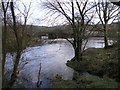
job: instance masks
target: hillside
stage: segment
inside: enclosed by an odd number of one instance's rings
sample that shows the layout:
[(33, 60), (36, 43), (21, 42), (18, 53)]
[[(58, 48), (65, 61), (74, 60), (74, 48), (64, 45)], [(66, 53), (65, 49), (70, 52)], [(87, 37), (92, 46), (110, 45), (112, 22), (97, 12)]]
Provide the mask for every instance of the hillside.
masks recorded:
[[(72, 33), (71, 26), (69, 25), (53, 26), (53, 27), (39, 26), (32, 26), (32, 27), (29, 25), (27, 26), (31, 29), (32, 29), (32, 33), (38, 34), (36, 35), (39, 36), (52, 34), (58, 37), (60, 37), (62, 34), (63, 38), (65, 36), (71, 37)], [(94, 25), (90, 25), (86, 28), (88, 33), (90, 31), (92, 30), (93, 33), (92, 36), (103, 36), (103, 34), (102, 25), (100, 24), (98, 25), (97, 26), (97, 27), (92, 26)], [(109, 30), (114, 33), (114, 31), (118, 30), (119, 29), (118, 26), (118, 22), (111, 24), (108, 25), (108, 30)]]

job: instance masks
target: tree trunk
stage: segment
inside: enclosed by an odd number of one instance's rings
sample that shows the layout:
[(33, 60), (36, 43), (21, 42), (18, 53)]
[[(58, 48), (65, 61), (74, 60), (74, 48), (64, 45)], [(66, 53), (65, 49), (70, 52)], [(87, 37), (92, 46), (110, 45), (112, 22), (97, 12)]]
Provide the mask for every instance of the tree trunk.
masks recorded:
[(76, 44), (76, 46), (74, 48), (75, 54), (75, 58), (74, 56), (75, 61), (80, 62), (82, 59), (82, 48), (81, 50), (82, 46), (82, 40), (78, 37), (76, 41), (77, 41)]
[[(120, 25), (120, 18), (119, 18), (118, 31), (118, 44), (117, 42), (118, 46), (117, 44), (118, 48), (118, 63), (120, 63), (120, 54), (119, 56), (120, 52), (120, 29), (119, 31)], [(120, 65), (118, 65), (118, 71), (119, 71), (119, 69), (120, 71)], [(118, 80), (120, 83), (120, 77), (119, 78), (118, 76)], [(120, 76), (120, 73), (120, 72), (117, 73), (119, 74), (117, 75)], [(119, 87), (120, 89), (120, 84)]]
[(13, 74), (12, 72), (11, 79), (9, 85), (11, 88), (14, 84), (14, 82), (15, 82), (17, 77), (19, 73), (18, 66), (19, 66), (19, 62), (21, 54), (20, 52), (17, 52), (16, 58), (14, 63)]
[(12, 87), (14, 85), (14, 81), (15, 82), (17, 77), (19, 73), (18, 67), (21, 54), (21, 50), (20, 43), (17, 31), (16, 24), (16, 19), (14, 11), (14, 8), (13, 1), (11, 1), (10, 4), (11, 11), (13, 19), (13, 28), (16, 40), (17, 46), (17, 52), (14, 64), (13, 71), (12, 76), (11, 74), (11, 79), (9, 83), (9, 87)]
[[(2, 61), (2, 76), (3, 80), (2, 78), (3, 82), (2, 80), (3, 83), (3, 87), (4, 85), (4, 73), (5, 69), (4, 68), (6, 60), (6, 33), (7, 27), (6, 26), (6, 22), (4, 22), (4, 26), (5, 24), (2, 37), (2, 58), (3, 56)], [(4, 17), (4, 19), (5, 19), (5, 18)]]
[(80, 39), (79, 43), (80, 41), (79, 48), (79, 60), (82, 61), (82, 51), (83, 53), (82, 48), (82, 39)]
[(80, 49), (80, 44), (79, 40), (80, 42), (78, 35), (77, 38), (77, 46), (76, 44), (77, 48), (76, 46), (77, 50), (77, 55), (76, 59), (79, 63), (79, 59)]
[(107, 26), (105, 24), (104, 31), (104, 41), (105, 47), (103, 48), (107, 48), (108, 46), (107, 33)]
[(79, 63), (79, 55), (78, 48), (76, 48), (75, 51), (75, 58), (74, 56), (75, 61), (78, 61)]
[(3, 85), (2, 86), (4, 87), (4, 68), (6, 60), (6, 40), (7, 26), (7, 22), (6, 20), (7, 16), (6, 15), (7, 11), (7, 7), (5, 10), (4, 2), (2, 2), (2, 7), (4, 14), (4, 20), (3, 18), (4, 22), (4, 26), (2, 32), (3, 32), (2, 39), (2, 83)]

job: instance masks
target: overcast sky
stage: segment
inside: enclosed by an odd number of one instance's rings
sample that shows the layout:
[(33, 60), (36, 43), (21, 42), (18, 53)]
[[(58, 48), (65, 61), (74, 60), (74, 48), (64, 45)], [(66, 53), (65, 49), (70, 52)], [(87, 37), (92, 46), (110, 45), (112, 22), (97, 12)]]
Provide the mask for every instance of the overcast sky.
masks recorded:
[[(49, 19), (43, 19), (48, 16), (47, 13), (48, 11), (44, 9), (41, 5), (41, 2), (42, 0), (17, 0), (16, 4), (20, 9), (23, 13), (24, 8), (22, 2), (27, 6), (30, 4), (30, 1), (32, 2), (31, 5), (30, 14), (29, 12), (30, 15), (28, 19), (28, 20), (27, 24), (31, 24), (41, 26), (49, 26), (63, 24), (67, 22), (63, 22), (66, 20), (64, 19), (66, 18), (62, 17), (56, 19), (55, 20), (54, 22), (54, 18), (56, 18), (55, 15), (54, 15), (50, 17), (47, 18)], [(95, 0), (88, 0), (92, 2), (93, 1)], [(16, 13), (18, 13), (17, 10)], [(65, 0), (60, 0), (63, 1)], [(96, 21), (97, 23), (97, 18)]]
[[(17, 1), (18, 6), (22, 12), (24, 9), (24, 8), (22, 4), (22, 2), (26, 5), (28, 6), (30, 3), (30, 1), (32, 2), (30, 12), (31, 16), (30, 14), (27, 24), (31, 24), (41, 26), (52, 26), (66, 23), (65, 20), (65, 18), (64, 17), (60, 17), (56, 19), (53, 18), (56, 18), (57, 15), (52, 15), (51, 17), (52, 12), (50, 13), (48, 13), (48, 9), (47, 11), (44, 7), (43, 8), (41, 3), (42, 1), (43, 0), (20, 0), (22, 1), (19, 0), (19, 2)], [(62, 1), (64, 0), (60, 0)]]

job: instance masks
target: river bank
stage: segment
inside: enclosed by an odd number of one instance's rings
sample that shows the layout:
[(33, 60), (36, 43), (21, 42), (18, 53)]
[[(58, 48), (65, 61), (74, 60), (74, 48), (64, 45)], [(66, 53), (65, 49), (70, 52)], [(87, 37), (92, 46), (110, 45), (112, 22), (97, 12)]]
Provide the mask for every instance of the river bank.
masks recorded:
[[(77, 75), (77, 78), (79, 74), (74, 73), (75, 69), (74, 66), (76, 65), (75, 62), (70, 61), (68, 66), (66, 66), (67, 60), (71, 60), (74, 56), (74, 50), (72, 46), (69, 42), (64, 39), (57, 39), (53, 40), (47, 40), (41, 43), (44, 43), (37, 46), (31, 47), (26, 48), (23, 52), (20, 59), (19, 70), (20, 71), (19, 74), (18, 78), (14, 86), (16, 88), (20, 87), (27, 88), (37, 88), (36, 83), (37, 85), (38, 77), (38, 73), (40, 65), (40, 62), (42, 67), (41, 69), (41, 73), (40, 78), (42, 82), (41, 88), (50, 88), (52, 83), (52, 81), (54, 86), (54, 81), (57, 81), (54, 78), (57, 74), (57, 79), (60, 79), (58, 80), (57, 80), (63, 86), (58, 86), (58, 88), (60, 88), (64, 86), (70, 88), (71, 86), (74, 87), (85, 86), (83, 85), (77, 85), (75, 80), (71, 80), (73, 79), (73, 76)], [(13, 65), (14, 55), (15, 57), (14, 53), (8, 53), (6, 59), (6, 63), (5, 67), (6, 71), (6, 76), (9, 80), (10, 77), (8, 76), (11, 75)], [(97, 50), (100, 48), (103, 48), (104, 44), (102, 39), (97, 40), (99, 39), (90, 38), (86, 46), (86, 51), (90, 50), (87, 48), (99, 48)], [(88, 76), (90, 75), (91, 76), (89, 73), (85, 73), (88, 71), (85, 71), (87, 67), (83, 67), (84, 74)], [(91, 57), (91, 55), (87, 55), (87, 51), (85, 55), (84, 53), (84, 58), (89, 58)], [(88, 63), (87, 60), (83, 60), (81, 64), (83, 64), (83, 66)], [(96, 79), (94, 80), (98, 80), (100, 78), (93, 77), (91, 77)], [(95, 54), (93, 53), (93, 54), (92, 58)], [(96, 60), (94, 59), (92, 62), (93, 62)], [(93, 49), (92, 52), (93, 52), (95, 51)], [(78, 70), (77, 73), (79, 73)], [(88, 65), (89, 66), (92, 64)], [(78, 80), (80, 79), (75, 79)], [(101, 52), (102, 54), (102, 51)], [(90, 60), (89, 61), (90, 63)], [(70, 68), (71, 67), (73, 68)], [(92, 72), (92, 69), (91, 70)], [(84, 75), (83, 76), (84, 78)], [(59, 77), (60, 76), (62, 77)], [(116, 82), (115, 83), (116, 85)], [(67, 83), (67, 86), (66, 85)], [(60, 82), (59, 81), (60, 80)]]
[(118, 52), (117, 54), (118, 50), (117, 45), (113, 45), (107, 49), (101, 48), (92, 48), (86, 49), (83, 55), (83, 60), (79, 62), (76, 62), (72, 60), (67, 62), (66, 65), (74, 69), (77, 72), (74, 72), (73, 76), (73, 80), (62, 80), (62, 77), (61, 79), (59, 75), (59, 80), (58, 77), (53, 80), (53, 88), (57, 88), (59, 85), (59, 88), (118, 88), (118, 83), (119, 85), (118, 78)]

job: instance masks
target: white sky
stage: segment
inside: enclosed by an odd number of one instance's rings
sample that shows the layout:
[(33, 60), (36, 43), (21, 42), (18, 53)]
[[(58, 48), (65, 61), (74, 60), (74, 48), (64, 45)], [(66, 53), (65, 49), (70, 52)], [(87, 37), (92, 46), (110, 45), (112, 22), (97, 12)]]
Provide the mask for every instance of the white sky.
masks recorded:
[[(17, 3), (21, 11), (25, 9), (24, 8), (21, 2), (22, 2), (26, 5), (29, 5), (30, 3), (30, 1), (32, 1), (31, 7), (33, 8), (30, 9), (30, 13), (31, 15), (29, 17), (27, 24), (31, 24), (41, 26), (52, 26), (57, 25), (61, 23), (63, 23), (61, 24), (65, 23), (67, 22), (63, 22), (66, 20), (62, 18), (64, 17), (60, 17), (56, 19), (54, 21), (54, 18), (56, 18), (55, 15), (51, 16), (49, 15), (53, 13), (49, 13), (48, 15), (48, 10), (44, 10), (46, 9), (41, 6), (41, 2), (42, 0), (23, 0), (19, 1), (21, 0), (17, 1)], [(47, 18), (47, 19), (44, 18), (48, 17)]]
[[(39, 2), (43, 0), (20, 0), (19, 1), (17, 0), (17, 5), (20, 9), (22, 12), (24, 9), (24, 8), (21, 2), (22, 2), (26, 5), (29, 5), (30, 3), (30, 1), (32, 2), (30, 12), (31, 15), (29, 16), (27, 24), (31, 24), (41, 26), (47, 26), (58, 25), (60, 23), (65, 24), (63, 23), (67, 23), (63, 21), (65, 20), (63, 17), (59, 18), (54, 21), (55, 15), (50, 17), (46, 20), (42, 20), (46, 17), (47, 17), (46, 13), (49, 11), (45, 10), (42, 6), (41, 8), (41, 3)], [(89, 1), (93, 1), (95, 0), (91, 0)], [(62, 0), (60, 1), (65, 1), (63, 0)], [(97, 23), (97, 18), (96, 21)], [(68, 1), (70, 0), (66, 0)]]

